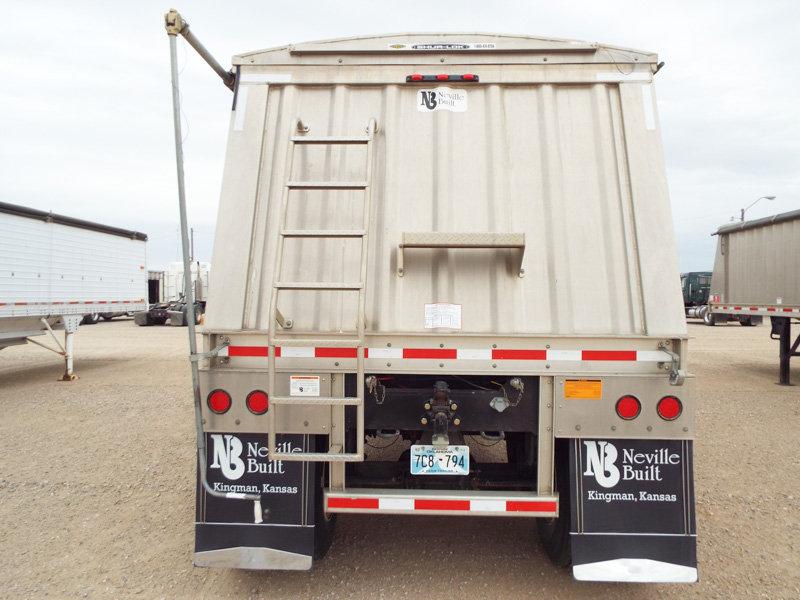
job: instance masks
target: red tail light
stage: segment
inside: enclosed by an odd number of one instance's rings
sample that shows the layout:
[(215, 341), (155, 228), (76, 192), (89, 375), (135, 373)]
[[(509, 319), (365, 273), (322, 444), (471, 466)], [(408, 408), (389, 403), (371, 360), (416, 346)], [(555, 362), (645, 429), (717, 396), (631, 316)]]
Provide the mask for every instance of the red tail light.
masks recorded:
[(410, 80), (413, 81), (422, 81), (423, 79), (423, 75), (421, 74), (415, 73), (410, 76)]
[(467, 81), (474, 81), (476, 78), (477, 77), (473, 74), (463, 74), (462, 76), (462, 80)]
[(269, 398), (266, 392), (259, 390), (251, 391), (246, 398), (246, 404), (251, 413), (258, 415), (266, 413), (269, 408)]
[(449, 79), (449, 75), (445, 74), (438, 74), (437, 76), (436, 74), (436, 79), (440, 81), (446, 81)]
[(207, 400), (208, 407), (213, 412), (217, 414), (225, 414), (230, 408), (232, 403), (230, 394), (220, 389), (216, 389), (209, 393)]
[(659, 416), (663, 419), (669, 421), (677, 419), (682, 414), (682, 404), (679, 399), (673, 396), (665, 396), (657, 403), (657, 411)]
[(629, 395), (625, 395), (618, 400), (615, 407), (616, 412), (619, 417), (625, 420), (631, 420), (637, 417), (641, 411), (641, 406), (640, 402), (636, 397)]

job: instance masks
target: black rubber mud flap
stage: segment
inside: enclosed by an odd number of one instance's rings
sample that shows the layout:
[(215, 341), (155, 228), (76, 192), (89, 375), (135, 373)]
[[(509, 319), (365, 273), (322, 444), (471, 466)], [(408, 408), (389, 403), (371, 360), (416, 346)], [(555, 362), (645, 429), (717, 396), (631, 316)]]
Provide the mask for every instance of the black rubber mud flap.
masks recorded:
[(697, 581), (696, 536), (693, 479), (692, 442), (687, 440), (601, 440), (575, 439), (570, 442), (571, 520), (571, 546), (574, 577), (579, 580), (634, 582), (676, 582), (689, 583)]
[[(306, 570), (311, 568), (315, 550), (315, 521), (320, 517), (316, 506), (320, 501), (316, 488), (320, 486), (319, 467), (316, 463), (292, 461), (269, 461), (266, 434), (207, 433), (207, 479), (212, 488), (220, 492), (257, 493), (261, 496), (261, 511), (253, 501), (211, 496), (197, 484), (194, 564), (198, 566), (251, 569)], [(314, 451), (315, 437), (306, 435), (278, 435), (278, 447), (285, 452)]]

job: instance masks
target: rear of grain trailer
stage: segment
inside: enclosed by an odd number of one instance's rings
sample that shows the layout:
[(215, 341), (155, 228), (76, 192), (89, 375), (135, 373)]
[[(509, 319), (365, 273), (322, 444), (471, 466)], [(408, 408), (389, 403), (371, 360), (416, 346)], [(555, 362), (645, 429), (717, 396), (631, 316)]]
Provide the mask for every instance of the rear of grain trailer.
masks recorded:
[(800, 209), (760, 219), (722, 226), (714, 233), (718, 241), (710, 294), (709, 313), (713, 323), (717, 320), (738, 319), (743, 323), (770, 317), (771, 325), (771, 336), (779, 341), (779, 384), (790, 385), (790, 359), (799, 355), (800, 335), (793, 339), (791, 326), (800, 322)]
[(182, 33), (234, 90), (229, 139), (213, 257), (215, 273), (203, 333), (204, 352), (197, 352), (198, 476), (195, 565), (252, 569), (307, 569), (327, 551), (337, 514), (443, 515), (538, 519), (540, 537), (550, 557), (582, 580), (695, 582), (696, 568), (692, 451), (694, 403), (686, 373), (687, 341), (652, 79), (659, 66), (655, 54), (581, 42), (489, 34), (403, 34), (305, 43), (235, 56), (231, 74), (217, 65), (174, 12), (166, 16), (172, 43)]

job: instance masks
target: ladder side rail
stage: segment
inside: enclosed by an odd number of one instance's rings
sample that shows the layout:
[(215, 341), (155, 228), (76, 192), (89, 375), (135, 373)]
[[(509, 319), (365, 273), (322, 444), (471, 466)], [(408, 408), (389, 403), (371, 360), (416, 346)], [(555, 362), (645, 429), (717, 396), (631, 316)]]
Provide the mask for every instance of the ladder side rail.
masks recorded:
[[(268, 338), (268, 393), (276, 396), (276, 358), (275, 343), (279, 288), (275, 283), (280, 280), (283, 264), (284, 237), (281, 233), (285, 226), (290, 190), (289, 185), (284, 185), (277, 227), (278, 235), (274, 270), (272, 275), (273, 281), (270, 299)], [(268, 451), (271, 457), (276, 454), (277, 438), (277, 421), (276, 414), (277, 406), (273, 406), (267, 411), (268, 443)], [(285, 181), (291, 179), (293, 169), (295, 144), (290, 139), (286, 164)]]

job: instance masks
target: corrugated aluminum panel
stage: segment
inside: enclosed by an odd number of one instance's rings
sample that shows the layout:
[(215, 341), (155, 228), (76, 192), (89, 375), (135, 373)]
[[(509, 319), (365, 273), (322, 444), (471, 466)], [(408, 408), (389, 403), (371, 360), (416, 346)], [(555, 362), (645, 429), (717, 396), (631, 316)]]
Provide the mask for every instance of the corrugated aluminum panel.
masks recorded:
[[(653, 65), (620, 66), (575, 58), (567, 65), (505, 65), (506, 54), (495, 54), (494, 64), (471, 68), (466, 57), (446, 72), (478, 72), (480, 84), (447, 83), (467, 95), (465, 111), (419, 111), (419, 90), (438, 88), (402, 83), (413, 68), (382, 64), (382, 54), (374, 54), (371, 66), (363, 55), (358, 68), (295, 65), (273, 74), (265, 66), (241, 67), (241, 80), (233, 113), (214, 251), (215, 282), (211, 288), (206, 323), (208, 330), (266, 330), (282, 192), (286, 181), (359, 181), (365, 179), (365, 146), (298, 146), (291, 174), (285, 169), (288, 144), (297, 117), (310, 127), (309, 136), (362, 136), (370, 118), (377, 119), (366, 309), (367, 331), (373, 334), (425, 334), (424, 304), (447, 303), (462, 305), (462, 333), (507, 335), (681, 336), (686, 330), (651, 76)], [(358, 240), (288, 240), (282, 281), (357, 281)], [(359, 228), (362, 191), (297, 190), (290, 192), (287, 229)], [(297, 332), (354, 330), (355, 292), (281, 292), (280, 310)], [(517, 249), (406, 249), (404, 277), (396, 273), (398, 247), (405, 232), (525, 234), (524, 277), (519, 277)], [(269, 56), (256, 57), (253, 64), (269, 62)]]
[(45, 316), (143, 310), (147, 307), (146, 242), (142, 240), (0, 212), (0, 317)]
[(720, 295), (720, 302), (744, 305), (770, 305), (781, 304), (791, 306), (800, 306), (800, 212), (789, 219), (776, 218), (772, 223), (770, 218), (759, 220), (763, 225), (748, 227), (746, 222), (740, 231), (727, 227), (720, 230), (711, 289), (711, 295)]

